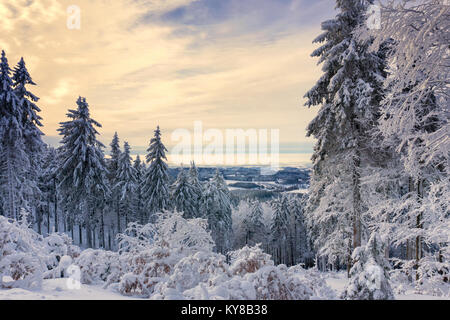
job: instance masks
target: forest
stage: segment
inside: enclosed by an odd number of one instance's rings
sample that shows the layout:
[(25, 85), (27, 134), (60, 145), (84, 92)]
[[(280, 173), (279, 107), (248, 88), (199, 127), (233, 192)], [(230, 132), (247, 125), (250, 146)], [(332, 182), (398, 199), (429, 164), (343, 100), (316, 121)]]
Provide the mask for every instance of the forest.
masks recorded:
[[(315, 139), (309, 188), (307, 194), (280, 192), (268, 199), (238, 199), (230, 191), (218, 168), (212, 179), (201, 181), (195, 162), (181, 169), (176, 179), (170, 178), (164, 137), (159, 126), (149, 133), (147, 154), (133, 158), (130, 144), (116, 133), (107, 148), (100, 140), (101, 119), (92, 119), (87, 98), (80, 96), (61, 121), (58, 131), (60, 141), (57, 147), (45, 144), (39, 98), (32, 93), (34, 82), (23, 58), (14, 66), (9, 64), (5, 51), (1, 53), (0, 79), (0, 289), (40, 287), (45, 279), (66, 278), (74, 274), (82, 284), (99, 284), (122, 295), (156, 299), (394, 299), (409, 292), (439, 297), (450, 297), (450, 209), (449, 155), (450, 151), (449, 66), (450, 6), (443, 1), (429, 0), (414, 4), (392, 1), (382, 7), (380, 24), (376, 29), (367, 24), (367, 12), (373, 1), (337, 0), (337, 16), (321, 23), (322, 33), (314, 41), (319, 47), (311, 54), (322, 68), (322, 75), (305, 95), (307, 108), (317, 108), (317, 114), (307, 128), (307, 134)], [(337, 294), (325, 279), (339, 272), (346, 275), (346, 288)], [(77, 272), (71, 273), (69, 266), (77, 266)]]

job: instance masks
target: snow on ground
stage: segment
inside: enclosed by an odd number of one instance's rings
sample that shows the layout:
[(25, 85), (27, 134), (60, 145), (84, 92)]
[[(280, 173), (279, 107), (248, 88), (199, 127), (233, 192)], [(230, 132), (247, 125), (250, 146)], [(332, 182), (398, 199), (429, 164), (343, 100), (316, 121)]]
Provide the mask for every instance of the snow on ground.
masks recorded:
[[(334, 273), (336, 272), (331, 272), (327, 274), (326, 283), (336, 292), (338, 297), (344, 290), (347, 283), (347, 276), (346, 272), (342, 272)], [(405, 294), (399, 295), (395, 293), (395, 299), (398, 300), (450, 300), (450, 298), (426, 295), (414, 293), (413, 291), (409, 291)], [(394, 285), (391, 283), (392, 287)]]
[[(131, 299), (140, 300), (135, 298), (123, 296), (111, 290), (105, 289), (98, 285), (81, 285), (81, 289), (69, 289), (67, 283), (67, 279), (50, 279), (43, 281), (42, 289), (38, 291), (19, 289), (0, 289), (0, 300), (129, 300)], [(337, 292), (337, 297), (344, 289), (347, 282), (345, 271), (337, 273), (328, 273), (326, 281), (328, 285)], [(401, 295), (396, 295), (396, 299), (401, 300), (449, 300), (449, 298), (445, 298), (434, 296), (417, 294), (413, 292), (408, 292), (407, 294)]]
[(38, 291), (19, 289), (0, 289), (0, 300), (124, 300), (133, 299), (133, 298), (124, 296), (96, 285), (81, 285), (81, 289), (69, 289), (67, 283), (68, 279), (48, 279), (43, 281), (42, 289)]
[(293, 193), (298, 194), (296, 193), (306, 194), (308, 191), (308, 189), (298, 189), (296, 190), (289, 191), (286, 193)]

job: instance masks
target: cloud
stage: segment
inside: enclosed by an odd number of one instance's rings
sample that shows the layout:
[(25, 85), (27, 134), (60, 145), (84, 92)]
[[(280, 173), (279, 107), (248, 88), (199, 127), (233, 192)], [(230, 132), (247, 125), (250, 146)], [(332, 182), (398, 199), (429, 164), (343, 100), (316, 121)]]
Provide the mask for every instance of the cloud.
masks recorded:
[[(117, 0), (113, 1), (65, 0), (14, 1), (0, 0), (0, 47), (6, 49), (11, 64), (23, 56), (37, 86), (30, 89), (39, 96), (47, 136), (56, 136), (56, 131), (68, 108), (74, 108), (78, 95), (87, 97), (93, 117), (102, 123), (102, 141), (108, 143), (115, 130), (137, 150), (144, 150), (157, 124), (161, 125), (165, 139), (169, 139), (171, 130), (179, 128), (192, 128), (194, 121), (201, 120), (207, 128), (280, 128), (282, 143), (312, 143), (312, 139), (305, 137), (305, 127), (317, 111), (302, 107), (302, 96), (314, 83), (321, 73), (310, 55), (314, 48), (311, 43), (320, 30), (320, 21), (332, 15), (328, 1), (260, 0)], [(75, 3), (81, 8), (81, 30), (69, 30), (66, 26), (66, 7)]]

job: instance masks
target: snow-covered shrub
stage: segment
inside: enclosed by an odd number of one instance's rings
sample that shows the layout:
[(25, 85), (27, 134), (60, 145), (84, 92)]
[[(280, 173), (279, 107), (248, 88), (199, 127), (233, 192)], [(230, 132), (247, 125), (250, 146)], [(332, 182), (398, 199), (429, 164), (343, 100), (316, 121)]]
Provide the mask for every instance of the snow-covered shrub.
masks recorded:
[(40, 287), (42, 282), (43, 273), (47, 270), (45, 262), (46, 258), (46, 253), (42, 245), (42, 237), (27, 226), (25, 215), (23, 220), (19, 222), (15, 221), (10, 221), (6, 218), (0, 215), (0, 288), (23, 288)]
[(413, 292), (419, 294), (424, 294), (445, 297), (450, 297), (450, 266), (448, 260), (444, 258), (441, 263), (435, 256), (428, 255), (421, 259), (420, 259), (418, 265), (416, 260), (407, 260), (409, 261), (395, 259), (396, 268), (390, 272), (391, 281), (395, 294), (405, 294), (408, 292)]
[(208, 229), (208, 220), (199, 218), (191, 219), (184, 219), (182, 213), (176, 211), (172, 212), (167, 211), (160, 214), (156, 224), (157, 238), (158, 239), (168, 242), (173, 247), (179, 247), (190, 248), (194, 250), (201, 250), (210, 251), (214, 248), (215, 244)]
[(201, 283), (210, 286), (216, 285), (229, 279), (229, 268), (225, 261), (225, 256), (215, 253), (204, 251), (200, 251), (182, 259), (175, 265), (172, 273), (167, 281), (159, 283), (156, 287), (153, 299), (184, 299), (183, 292), (195, 287)]
[(382, 242), (377, 234), (373, 233), (367, 245), (356, 248), (352, 254), (353, 266), (350, 271), (350, 279), (341, 297), (348, 300), (391, 300), (395, 298), (389, 282), (389, 276), (388, 272), (390, 268), (388, 262), (384, 256), (384, 248)]
[(156, 233), (156, 229), (154, 225), (150, 224), (142, 225), (136, 222), (131, 222), (133, 223), (129, 223), (127, 227), (123, 233), (117, 235), (117, 238), (119, 246), (119, 253), (122, 254), (131, 253), (142, 251), (148, 248), (154, 242)]
[(172, 272), (175, 265), (183, 256), (183, 250), (179, 248), (171, 248), (167, 242), (159, 241), (154, 246), (135, 254), (129, 256), (126, 266), (127, 273), (123, 275), (118, 287), (119, 292), (125, 295), (135, 295), (145, 297), (149, 297), (153, 292), (157, 284), (166, 280), (167, 278)]
[(236, 276), (224, 282), (215, 285), (209, 286), (204, 283), (200, 283), (195, 287), (184, 292), (184, 298), (191, 300), (256, 300), (256, 291), (252, 283), (246, 281), (239, 276)]
[(64, 256), (68, 256), (74, 259), (80, 255), (81, 249), (77, 246), (73, 245), (72, 239), (68, 235), (61, 233), (54, 233), (42, 239), (42, 244), (46, 250), (48, 254), (46, 261), (48, 269), (53, 269), (58, 267), (61, 259)]
[(289, 273), (287, 267), (283, 265), (276, 266), (272, 265), (265, 265), (255, 272), (246, 274), (242, 277), (237, 275), (224, 282), (218, 283), (214, 285), (209, 285), (206, 283), (200, 283), (197, 287), (184, 291), (184, 296), (188, 299), (204, 300), (209, 299), (213, 300), (217, 299), (232, 300), (308, 300), (313, 294), (310, 288), (304, 284), (300, 278)]
[(418, 275), (418, 279), (416, 287), (420, 293), (436, 296), (441, 296), (450, 297), (450, 264), (447, 259), (447, 261), (439, 262), (435, 257), (431, 256), (426, 256), (419, 261), (419, 266), (417, 270)]
[(111, 274), (119, 271), (116, 270), (120, 269), (120, 263), (118, 254), (114, 252), (102, 250), (86, 249), (75, 259), (74, 264), (80, 268), (81, 274), (81, 283), (86, 284), (100, 283), (106, 281)]
[(60, 258), (60, 259), (57, 266), (55, 266), (50, 270), (44, 273), (44, 279), (64, 278), (68, 276), (67, 269), (68, 267), (72, 265), (73, 261), (72, 257), (70, 256), (65, 255), (61, 257)]
[(312, 291), (302, 282), (300, 278), (288, 273), (288, 268), (284, 265), (272, 266), (265, 266), (261, 268), (254, 273), (250, 273), (245, 276), (244, 279), (252, 284), (256, 291), (256, 300), (308, 300), (312, 295)]
[[(143, 226), (136, 223), (130, 224), (125, 233), (119, 236), (119, 251), (122, 270), (120, 274), (113, 274), (115, 279), (108, 278), (107, 286), (115, 281), (119, 282), (117, 288), (119, 292), (125, 295), (134, 295), (148, 297), (153, 294), (158, 284), (158, 293), (162, 297), (171, 290), (174, 282), (170, 280), (170, 276), (174, 274), (175, 267), (182, 259), (192, 255), (199, 251), (211, 254), (214, 243), (210, 234), (207, 230), (207, 221), (203, 219), (184, 219), (181, 212), (165, 212), (158, 215), (158, 219), (155, 225), (150, 224)], [(182, 271), (185, 261), (180, 264), (174, 277), (178, 277)], [(197, 270), (193, 273), (190, 277), (195, 278)], [(201, 260), (201, 256), (191, 258)], [(205, 261), (197, 263), (208, 265)], [(220, 265), (220, 259), (216, 261)]]
[(299, 265), (288, 268), (288, 272), (291, 277), (295, 277), (299, 279), (303, 285), (308, 287), (312, 293), (311, 299), (316, 300), (332, 300), (337, 299), (336, 295), (333, 289), (327, 285), (323, 274), (316, 269), (317, 268), (305, 269)]
[(252, 273), (267, 265), (271, 266), (275, 263), (271, 259), (270, 255), (264, 253), (259, 244), (257, 246), (251, 247), (246, 246), (238, 250), (234, 251), (230, 253), (231, 261), (230, 271), (234, 275), (240, 275), (242, 276), (248, 273)]
[(73, 245), (73, 241), (67, 234), (61, 233), (54, 233), (43, 239), (44, 244), (48, 249), (50, 254), (53, 254), (60, 257), (65, 256), (70, 256), (73, 260), (81, 254), (81, 250), (77, 245)]

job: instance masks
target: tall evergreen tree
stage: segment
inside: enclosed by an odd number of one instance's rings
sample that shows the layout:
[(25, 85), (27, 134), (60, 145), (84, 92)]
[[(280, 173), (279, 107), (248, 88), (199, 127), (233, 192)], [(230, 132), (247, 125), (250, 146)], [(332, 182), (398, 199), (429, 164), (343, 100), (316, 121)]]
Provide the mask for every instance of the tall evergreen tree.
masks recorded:
[(146, 168), (144, 163), (141, 160), (139, 154), (135, 160), (133, 164), (133, 168), (135, 169), (136, 175), (136, 187), (134, 201), (134, 212), (139, 220), (141, 225), (144, 225), (147, 220), (145, 214), (143, 198), (142, 187), (143, 180)]
[(231, 248), (233, 232), (232, 229), (232, 220), (231, 215), (232, 211), (231, 206), (231, 200), (229, 191), (219, 171), (217, 169), (215, 176), (206, 184), (202, 199), (201, 209), (203, 217), (206, 218), (214, 240), (216, 244), (216, 251), (220, 253), (224, 254)]
[(119, 161), (121, 153), (118, 134), (115, 132), (113, 139), (110, 145), (111, 149), (110, 158), (107, 163), (108, 171), (108, 178), (109, 184), (112, 188), (110, 195), (109, 202), (110, 207), (116, 214), (117, 233), (121, 233), (121, 227), (120, 204), (120, 196), (118, 188), (113, 188), (118, 184), (118, 179)]
[(98, 132), (96, 127), (101, 127), (100, 123), (90, 117), (89, 106), (85, 98), (80, 97), (77, 101), (78, 108), (75, 110), (70, 110), (67, 114), (69, 121), (63, 122), (58, 130), (62, 138), (59, 157), (60, 157), (60, 167), (58, 173), (59, 186), (66, 202), (70, 202), (73, 208), (78, 208), (82, 213), (82, 220), (86, 229), (87, 239), (87, 243), (90, 248), (93, 244), (91, 230), (93, 220), (98, 203), (108, 195), (109, 189), (107, 185), (105, 173), (107, 172), (103, 151), (104, 145), (97, 138)]
[[(379, 53), (374, 53), (369, 49), (372, 39), (360, 40), (353, 34), (354, 30), (364, 23), (367, 10), (372, 1), (350, 0), (337, 0), (338, 13), (335, 18), (322, 23), (323, 32), (314, 42), (324, 44), (312, 53), (312, 57), (319, 57), (319, 63), (323, 64), (323, 75), (315, 86), (305, 95), (308, 107), (320, 105), (321, 107), (317, 116), (308, 126), (308, 136), (314, 136), (317, 140), (312, 158), (313, 166), (307, 211), (308, 219), (314, 227), (315, 246), (320, 255), (334, 256), (340, 259), (347, 259), (349, 267), (352, 249), (361, 245), (363, 235), (362, 218), (365, 210), (361, 196), (361, 176), (363, 168), (371, 157), (370, 132), (376, 124), (379, 114), (379, 103), (382, 97), (382, 82), (385, 77), (385, 62)], [(352, 240), (350, 247), (348, 238)]]
[(194, 161), (192, 161), (188, 176), (188, 180), (191, 186), (192, 186), (192, 190), (194, 194), (194, 203), (195, 213), (194, 217), (200, 217), (201, 215), (200, 207), (201, 205), (202, 192), (203, 188), (201, 183), (200, 183), (198, 170), (196, 166)]
[(176, 180), (171, 187), (171, 196), (172, 204), (173, 208), (179, 212), (183, 212), (183, 217), (186, 219), (195, 218), (198, 214), (196, 205), (198, 200), (193, 185), (191, 185), (187, 174), (183, 168), (182, 168)]
[(11, 218), (17, 218), (20, 211), (20, 207), (24, 205), (26, 201), (22, 187), (24, 181), (24, 177), (30, 166), (29, 158), (25, 146), (23, 117), (20, 100), (16, 95), (11, 78), (11, 72), (5, 52), (2, 50), (0, 66), (0, 201), (3, 214)]
[(255, 200), (250, 203), (250, 211), (248, 215), (244, 218), (243, 222), (243, 226), (245, 234), (245, 245), (253, 246), (259, 243), (264, 243), (266, 233), (265, 226), (263, 222), (263, 212), (261, 204), (259, 201)]
[(42, 138), (43, 134), (39, 127), (42, 127), (41, 118), (38, 113), (42, 110), (35, 103), (40, 99), (26, 88), (27, 85), (36, 85), (33, 81), (27, 69), (23, 57), (20, 61), (14, 69), (12, 79), (16, 96), (19, 100), (19, 105), (22, 114), (23, 138), (25, 149), (28, 159), (30, 165), (24, 174), (22, 185), (22, 191), (29, 205), (30, 212), (34, 216), (38, 213), (34, 212), (39, 205), (40, 199), (40, 190), (38, 186), (38, 176), (40, 169), (41, 157), (44, 145)]
[(39, 185), (42, 196), (41, 205), (40, 209), (46, 213), (47, 233), (51, 232), (50, 225), (51, 227), (51, 217), (53, 214), (53, 224), (56, 232), (59, 232), (58, 209), (58, 196), (59, 194), (57, 186), (58, 184), (57, 179), (58, 161), (56, 149), (48, 146), (44, 150), (44, 154), (42, 157), (41, 171), (39, 177)]
[(272, 207), (274, 211), (272, 219), (270, 228), (271, 240), (273, 244), (273, 256), (275, 263), (280, 264), (282, 263), (287, 264), (288, 255), (287, 251), (288, 247), (287, 245), (288, 241), (289, 229), (289, 201), (287, 196), (283, 195), (276, 199), (272, 203)]
[(304, 197), (300, 197), (295, 195), (289, 198), (289, 219), (288, 223), (289, 227), (289, 244), (291, 256), (289, 261), (294, 265), (301, 263), (305, 263), (306, 266), (313, 266), (313, 259), (309, 243), (309, 239), (307, 235), (307, 231), (305, 223), (304, 211), (304, 207), (305, 201)]
[(14, 86), (14, 91), (19, 101), (22, 114), (22, 122), (24, 129), (24, 134), (23, 134), (28, 154), (33, 161), (33, 166), (38, 166), (35, 162), (39, 161), (35, 158), (38, 158), (44, 146), (42, 139), (43, 133), (39, 128), (43, 126), (41, 122), (42, 118), (38, 113), (42, 110), (35, 104), (40, 99), (29, 91), (25, 86), (30, 85), (34, 86), (36, 85), (33, 81), (26, 67), (25, 61), (22, 57), (18, 64), (14, 69), (12, 78)]
[(164, 160), (167, 161), (166, 154), (167, 150), (161, 139), (161, 132), (159, 126), (158, 126), (154, 133), (154, 137), (150, 140), (150, 145), (147, 151), (146, 161), (149, 163), (149, 167), (146, 172), (143, 183), (143, 192), (147, 210), (150, 215), (149, 219), (153, 222), (153, 214), (168, 209), (170, 196), (169, 187), (169, 183), (168, 166)]
[(134, 198), (137, 186), (136, 169), (132, 165), (132, 160), (130, 154), (130, 147), (127, 141), (124, 144), (124, 150), (120, 156), (119, 160), (118, 175), (118, 182), (114, 189), (118, 189), (120, 195), (121, 211), (125, 219), (125, 225), (128, 226), (128, 223), (132, 217), (133, 210), (132, 206), (133, 198)]

